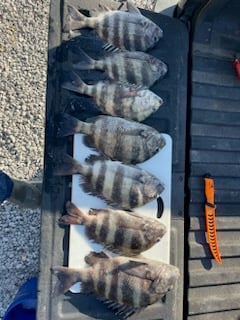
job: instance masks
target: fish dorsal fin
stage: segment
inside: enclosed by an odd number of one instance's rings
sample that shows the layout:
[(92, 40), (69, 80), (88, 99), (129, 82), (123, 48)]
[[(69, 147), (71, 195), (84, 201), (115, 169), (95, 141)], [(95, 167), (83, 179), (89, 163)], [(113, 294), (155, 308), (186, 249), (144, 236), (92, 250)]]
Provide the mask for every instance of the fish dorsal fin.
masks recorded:
[(116, 47), (111, 44), (107, 43), (105, 43), (102, 47), (104, 50), (105, 51), (109, 53), (115, 53), (124, 51), (125, 50)]
[(132, 0), (127, 0), (127, 9), (129, 13), (131, 13), (141, 15), (141, 13), (139, 9), (135, 6)]
[(95, 162), (100, 161), (105, 161), (109, 159), (103, 155), (100, 155), (92, 154), (88, 156), (85, 160), (86, 163), (89, 164), (93, 165)]
[(99, 262), (100, 259), (108, 259), (111, 257), (107, 255), (107, 254), (102, 251), (101, 252), (97, 252), (91, 251), (84, 259), (86, 263), (90, 265), (94, 265), (95, 263)]
[(101, 214), (110, 214), (110, 209), (106, 208), (100, 209), (90, 208), (88, 212), (88, 215), (96, 215), (94, 216)]

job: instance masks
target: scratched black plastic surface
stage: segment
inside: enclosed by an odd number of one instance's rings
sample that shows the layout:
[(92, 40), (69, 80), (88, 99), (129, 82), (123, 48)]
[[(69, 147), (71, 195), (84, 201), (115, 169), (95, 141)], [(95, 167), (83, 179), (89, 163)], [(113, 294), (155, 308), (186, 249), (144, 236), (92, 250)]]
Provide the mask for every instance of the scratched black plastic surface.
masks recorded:
[[(52, 176), (52, 170), (61, 153), (66, 151), (71, 154), (72, 150), (72, 137), (56, 139), (57, 124), (60, 113), (67, 112), (83, 120), (99, 114), (91, 98), (83, 96), (61, 89), (61, 82), (67, 79), (71, 64), (80, 60), (75, 50), (78, 45), (93, 58), (98, 58), (104, 54), (102, 43), (93, 31), (83, 30), (81, 36), (63, 42), (62, 36), (66, 38), (61, 32), (62, 26), (60, 17), (64, 15), (65, 4), (56, 2), (51, 4), (50, 21), (49, 60), (46, 120), (46, 135), (45, 158), (44, 187), (42, 219), (40, 275), (38, 302), (38, 320), (48, 320), (103, 319), (107, 320), (121, 319), (108, 310), (106, 306), (92, 295), (76, 294), (68, 293), (58, 298), (50, 298), (56, 278), (51, 276), (50, 268), (55, 265), (67, 265), (68, 257), (68, 231), (59, 227), (57, 222), (63, 211), (65, 201), (70, 199), (70, 188), (71, 178), (57, 177)], [(182, 300), (183, 272), (183, 228), (184, 194), (185, 146), (186, 89), (188, 42), (188, 36), (184, 25), (179, 21), (162, 15), (147, 11), (141, 12), (161, 26), (164, 32), (164, 38), (160, 40), (157, 46), (149, 53), (163, 60), (168, 66), (168, 72), (165, 78), (156, 83), (151, 89), (163, 98), (164, 104), (159, 110), (144, 122), (161, 132), (169, 134), (173, 140), (172, 205), (171, 262), (181, 268), (181, 278), (177, 283), (174, 290), (163, 299), (130, 319), (161, 320), (179, 320), (182, 310)], [(91, 82), (104, 78), (103, 73), (96, 71), (80, 71), (79, 73), (84, 81)], [(89, 9), (87, 5), (96, 6), (98, 1), (78, 1), (79, 9)]]

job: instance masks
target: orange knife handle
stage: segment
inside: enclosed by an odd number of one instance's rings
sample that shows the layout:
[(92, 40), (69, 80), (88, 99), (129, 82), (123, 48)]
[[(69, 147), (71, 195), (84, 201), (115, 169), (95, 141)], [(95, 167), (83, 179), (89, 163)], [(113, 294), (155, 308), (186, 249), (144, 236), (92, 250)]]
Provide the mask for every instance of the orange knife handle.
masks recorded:
[(222, 261), (220, 251), (219, 251), (217, 239), (216, 224), (215, 214), (216, 206), (214, 203), (214, 181), (212, 177), (208, 175), (204, 177), (205, 187), (205, 194), (206, 200), (205, 207), (206, 227), (208, 243), (212, 254), (216, 261), (220, 264), (222, 264)]

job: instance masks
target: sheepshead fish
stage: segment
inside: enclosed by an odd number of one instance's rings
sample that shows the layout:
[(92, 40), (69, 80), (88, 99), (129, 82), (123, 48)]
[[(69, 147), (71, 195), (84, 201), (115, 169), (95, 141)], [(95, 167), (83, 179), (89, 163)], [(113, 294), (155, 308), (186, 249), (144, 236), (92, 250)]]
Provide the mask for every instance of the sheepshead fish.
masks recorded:
[(71, 286), (77, 282), (81, 281), (81, 291), (84, 293), (94, 293), (108, 304), (109, 308), (118, 309), (118, 314), (123, 314), (125, 318), (138, 311), (156, 302), (172, 288), (179, 277), (180, 273), (178, 268), (172, 265), (153, 260), (145, 259), (127, 258), (129, 257), (119, 256), (112, 258), (103, 253), (92, 252), (84, 258), (89, 265), (89, 267), (78, 269), (59, 266), (54, 267), (52, 271), (58, 278), (54, 292), (55, 296), (62, 294), (68, 290)]
[(99, 110), (105, 114), (107, 114), (131, 120), (142, 121), (158, 110), (163, 103), (162, 99), (148, 89), (144, 89), (136, 88), (130, 85), (118, 83), (116, 82), (100, 81), (93, 85), (88, 85), (82, 81), (80, 77), (75, 73), (71, 71), (71, 82), (66, 82), (61, 86), (65, 89), (70, 90), (78, 93), (87, 95), (92, 97), (95, 101)]
[(76, 52), (78, 56), (82, 57), (82, 61), (81, 61), (73, 65), (76, 69), (85, 70), (89, 70), (93, 69), (105, 71), (109, 78), (121, 82), (126, 83), (130, 83), (138, 86), (143, 87), (149, 88), (158, 80), (164, 77), (168, 69), (166, 64), (153, 56), (143, 52), (129, 52), (129, 51), (113, 53), (99, 60), (95, 60), (90, 57), (84, 52), (80, 48), (76, 48)]
[(137, 163), (142, 162), (150, 158), (166, 145), (165, 140), (161, 134), (156, 130), (146, 125), (116, 117), (106, 116), (100, 116), (88, 119), (89, 123), (81, 121), (67, 114), (63, 114), (58, 132), (58, 136), (65, 136), (77, 133), (83, 133), (89, 136), (93, 145), (103, 154), (112, 159), (121, 161), (124, 163)]
[(166, 226), (160, 222), (158, 220), (135, 213), (121, 210), (116, 210), (107, 208), (103, 209), (90, 209), (87, 215), (85, 214), (71, 202), (67, 202), (66, 205), (67, 215), (62, 216), (59, 220), (60, 224), (77, 224), (86, 226), (86, 233), (89, 239), (91, 239), (98, 243), (102, 244), (106, 248), (116, 253), (129, 256), (137, 255), (150, 248), (155, 244), (160, 241), (166, 232)]
[(116, 48), (119, 48), (131, 51), (145, 51), (155, 46), (162, 36), (163, 34), (163, 30), (149, 19), (143, 16), (130, 0), (128, 0), (127, 3), (128, 12), (120, 11), (110, 11), (99, 13), (98, 17), (87, 17), (79, 12), (79, 11), (68, 4), (68, 10), (67, 21), (64, 27), (64, 32), (67, 32), (84, 28), (89, 28), (94, 29), (102, 40)]
[(163, 185), (159, 179), (146, 171), (135, 166), (126, 165), (116, 161), (107, 160), (95, 155), (91, 155), (87, 160), (85, 164), (82, 164), (66, 154), (59, 159), (60, 163), (54, 166), (54, 175), (64, 175), (81, 174), (85, 182), (82, 187), (86, 191), (103, 198), (109, 202), (114, 204), (123, 209), (130, 209), (135, 207), (139, 207), (158, 197), (164, 189)]

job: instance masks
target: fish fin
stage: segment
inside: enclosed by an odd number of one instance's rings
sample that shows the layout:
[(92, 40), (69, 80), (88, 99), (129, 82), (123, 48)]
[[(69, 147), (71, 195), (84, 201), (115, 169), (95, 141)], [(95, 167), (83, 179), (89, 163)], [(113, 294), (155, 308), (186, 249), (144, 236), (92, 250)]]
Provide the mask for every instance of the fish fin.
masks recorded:
[(87, 255), (86, 255), (84, 259), (86, 263), (90, 265), (90, 266), (93, 265), (99, 261), (99, 259), (108, 259), (111, 257), (104, 252), (103, 251), (99, 252), (96, 252), (92, 251)]
[(93, 59), (85, 52), (80, 48), (78, 47), (74, 47), (72, 50), (73, 53), (77, 55), (81, 58), (81, 61), (74, 64), (73, 65), (76, 69), (85, 70), (94, 69), (95, 67), (95, 62), (97, 62)]
[(100, 209), (90, 208), (88, 212), (89, 215), (95, 215), (95, 216), (99, 214), (104, 214), (102, 213), (106, 214), (104, 213), (109, 213), (109, 209), (108, 208), (102, 209)]
[(127, 7), (127, 9), (129, 13), (131, 13), (141, 15), (141, 14), (140, 10), (136, 7), (132, 0), (128, 0), (126, 1)]
[(103, 155), (92, 154), (88, 156), (85, 160), (86, 163), (89, 164), (93, 164), (97, 161), (104, 161), (110, 159), (108, 158), (107, 157)]
[(78, 74), (73, 71), (71, 71), (70, 74), (70, 81), (62, 83), (62, 88), (72, 91), (82, 94), (84, 94), (87, 87), (87, 84), (84, 82), (82, 80), (79, 76)]
[(128, 262), (123, 264), (113, 271), (114, 272), (112, 273), (121, 271), (128, 275), (143, 279), (147, 279), (151, 280), (151, 272), (148, 267), (148, 263), (143, 261), (138, 261), (129, 259), (129, 261)]
[(53, 292), (53, 296), (55, 297), (65, 293), (67, 291), (68, 291), (71, 286), (80, 280), (79, 278), (78, 271), (77, 269), (74, 269), (66, 267), (60, 266), (56, 266), (51, 269), (52, 273), (57, 276), (58, 280), (56, 284)]
[(77, 161), (70, 156), (66, 154), (63, 154), (59, 160), (58, 158), (59, 162), (54, 165), (54, 170), (53, 168), (54, 175), (61, 176), (76, 174), (82, 173), (81, 172), (82, 165)]
[(136, 308), (132, 307), (122, 304), (116, 302), (112, 300), (107, 299), (107, 300), (103, 298), (97, 298), (100, 300), (105, 304), (107, 305), (108, 309), (112, 310), (115, 314), (121, 316), (121, 319), (126, 319), (135, 313), (140, 311), (141, 310), (140, 308)]
[(83, 224), (85, 220), (85, 215), (76, 205), (69, 201), (67, 201), (66, 205), (67, 215), (64, 215), (59, 219), (59, 223), (62, 224)]
[(66, 19), (67, 20), (66, 23), (63, 28), (63, 32), (69, 32), (73, 30), (79, 29), (83, 27), (85, 27), (86, 23), (87, 17), (85, 16), (77, 10), (77, 9), (70, 5), (68, 5), (67, 8), (68, 13)]
[(64, 113), (60, 115), (59, 125), (57, 131), (57, 137), (62, 137), (72, 135), (81, 131), (78, 130), (78, 126), (79, 120), (74, 117), (73, 117), (68, 114)]
[(106, 12), (112, 11), (112, 9), (106, 5), (102, 3), (99, 3), (98, 6), (101, 11)]
[(112, 45), (112, 44), (107, 43), (102, 46), (103, 50), (105, 50), (107, 52), (116, 53), (122, 51), (123, 51), (123, 50)]

